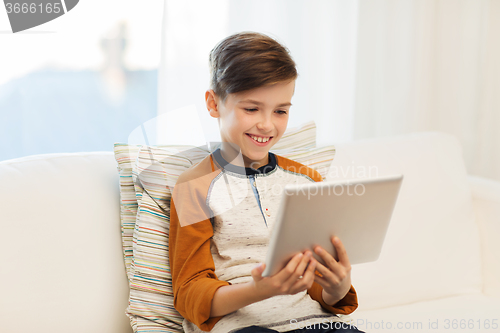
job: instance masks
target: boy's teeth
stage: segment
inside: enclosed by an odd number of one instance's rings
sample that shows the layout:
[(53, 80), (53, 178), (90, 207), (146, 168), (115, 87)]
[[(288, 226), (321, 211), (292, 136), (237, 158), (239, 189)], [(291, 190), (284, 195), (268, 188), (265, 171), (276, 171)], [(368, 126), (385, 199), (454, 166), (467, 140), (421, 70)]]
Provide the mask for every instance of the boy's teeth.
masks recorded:
[(269, 141), (270, 138), (264, 138), (255, 136), (251, 136), (253, 140), (254, 139), (256, 141), (261, 142), (265, 142)]

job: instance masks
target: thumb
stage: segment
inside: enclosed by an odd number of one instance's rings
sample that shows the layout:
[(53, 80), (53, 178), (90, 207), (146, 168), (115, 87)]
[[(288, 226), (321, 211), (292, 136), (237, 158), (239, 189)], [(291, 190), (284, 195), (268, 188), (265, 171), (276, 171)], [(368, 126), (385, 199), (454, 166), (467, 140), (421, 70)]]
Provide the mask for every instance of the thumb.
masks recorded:
[(260, 263), (260, 264), (256, 266), (252, 269), (251, 274), (254, 280), (257, 281), (263, 279), (262, 274), (265, 269), (265, 263)]

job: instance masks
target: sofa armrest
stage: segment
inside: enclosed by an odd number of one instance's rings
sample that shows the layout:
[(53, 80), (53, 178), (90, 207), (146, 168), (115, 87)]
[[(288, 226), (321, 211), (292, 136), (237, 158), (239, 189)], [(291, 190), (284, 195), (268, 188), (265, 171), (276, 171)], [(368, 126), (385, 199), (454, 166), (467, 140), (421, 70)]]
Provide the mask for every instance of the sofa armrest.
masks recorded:
[(500, 182), (493, 180), (476, 176), (468, 176), (469, 181), (472, 193), (473, 204), (481, 240), (482, 264), (482, 271), (484, 280), (483, 294), (500, 297), (500, 243), (497, 236), (500, 235)]

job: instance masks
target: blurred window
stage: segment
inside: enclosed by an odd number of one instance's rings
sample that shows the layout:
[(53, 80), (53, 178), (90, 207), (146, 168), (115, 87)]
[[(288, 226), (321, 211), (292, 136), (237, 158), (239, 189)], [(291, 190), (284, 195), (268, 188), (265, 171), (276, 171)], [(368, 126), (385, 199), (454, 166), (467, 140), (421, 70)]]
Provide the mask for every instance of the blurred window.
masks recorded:
[(126, 142), (133, 129), (157, 115), (157, 76), (161, 46), (161, 33), (164, 2), (159, 0), (145, 2), (108, 0), (103, 2), (80, 1), (74, 9), (59, 18), (28, 30), (12, 34), (6, 12), (0, 12), (0, 36), (2, 48), (0, 66), (0, 160), (45, 153), (94, 151), (112, 151), (114, 142)]

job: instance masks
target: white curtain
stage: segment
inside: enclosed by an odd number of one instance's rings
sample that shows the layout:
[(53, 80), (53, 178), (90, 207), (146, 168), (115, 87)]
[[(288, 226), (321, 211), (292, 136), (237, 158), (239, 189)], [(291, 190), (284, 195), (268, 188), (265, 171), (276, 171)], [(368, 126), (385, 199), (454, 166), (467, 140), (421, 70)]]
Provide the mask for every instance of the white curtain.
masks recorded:
[(299, 74), (292, 109), (290, 127), (311, 119), (316, 121), (318, 128), (318, 144), (329, 144), (341, 141), (435, 130), (453, 134), (461, 141), (468, 172), (500, 180), (500, 62), (500, 0), (262, 0), (246, 1), (242, 0), (192, 1), (167, 0), (165, 8), (162, 55), (159, 78), (159, 115), (190, 105), (195, 104), (207, 142), (217, 138), (217, 123), (209, 117), (203, 104), (204, 92), (208, 86), (208, 53), (219, 40), (234, 32), (248, 30), (263, 32), (276, 38), (288, 47), (297, 63)]
[(457, 136), (462, 145), (468, 172), (500, 180), (500, 1), (496, 0), (368, 0), (359, 2), (357, 48), (355, 101), (353, 135), (355, 139), (401, 134), (417, 131), (441, 131)]

